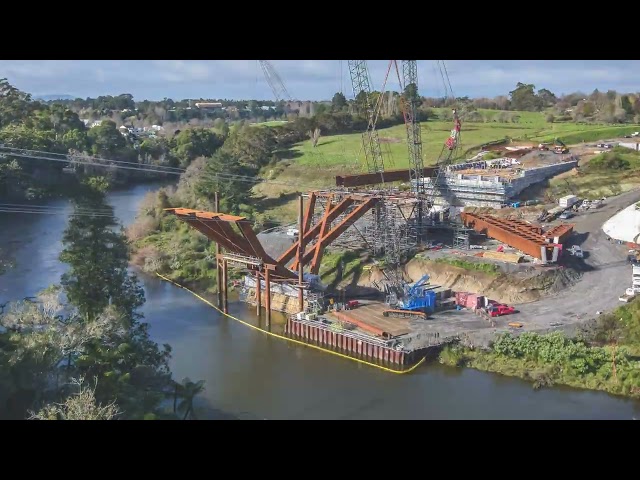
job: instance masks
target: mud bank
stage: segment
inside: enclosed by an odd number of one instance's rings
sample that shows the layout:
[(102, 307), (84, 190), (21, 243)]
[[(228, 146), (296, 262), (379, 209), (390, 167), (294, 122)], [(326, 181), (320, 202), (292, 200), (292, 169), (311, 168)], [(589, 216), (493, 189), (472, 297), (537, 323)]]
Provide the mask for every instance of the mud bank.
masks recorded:
[(551, 295), (571, 286), (580, 278), (580, 274), (572, 269), (535, 270), (531, 272), (512, 274), (503, 273), (496, 275), (475, 271), (471, 271), (458, 267), (423, 259), (416, 258), (410, 261), (405, 267), (405, 273), (410, 281), (416, 281), (425, 274), (430, 275), (432, 284), (440, 285), (456, 291), (463, 291), (485, 295), (497, 301), (509, 304), (520, 304), (538, 301), (545, 295)]

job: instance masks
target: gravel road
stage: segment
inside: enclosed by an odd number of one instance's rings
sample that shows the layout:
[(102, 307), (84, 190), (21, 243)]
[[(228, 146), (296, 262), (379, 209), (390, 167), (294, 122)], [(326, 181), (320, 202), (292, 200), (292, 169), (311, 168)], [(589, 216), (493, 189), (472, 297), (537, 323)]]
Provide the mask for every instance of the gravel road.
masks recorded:
[(597, 311), (609, 311), (622, 304), (618, 299), (631, 284), (631, 269), (626, 259), (628, 247), (608, 241), (606, 235), (602, 230), (602, 225), (619, 211), (633, 203), (640, 201), (640, 190), (634, 190), (613, 198), (607, 199), (604, 206), (599, 209), (580, 213), (570, 221), (575, 224), (574, 234), (568, 243), (579, 244), (585, 252), (585, 258), (581, 260), (570, 257), (571, 266), (583, 272), (582, 278), (574, 285), (553, 296), (548, 297), (534, 303), (516, 306), (520, 310), (519, 314), (513, 316), (513, 321), (522, 322), (527, 330), (548, 329), (553, 322), (565, 325), (575, 324), (595, 317)]

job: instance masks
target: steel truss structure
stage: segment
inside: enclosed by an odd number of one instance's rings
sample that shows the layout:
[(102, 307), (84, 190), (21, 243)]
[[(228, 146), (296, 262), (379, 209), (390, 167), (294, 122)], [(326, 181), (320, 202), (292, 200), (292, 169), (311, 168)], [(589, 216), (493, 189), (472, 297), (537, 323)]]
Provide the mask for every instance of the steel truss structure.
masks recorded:
[[(314, 226), (323, 226), (329, 232), (340, 230), (339, 236), (335, 236), (331, 243), (332, 247), (347, 249), (363, 249), (377, 256), (383, 256), (388, 267), (387, 272), (394, 273), (403, 260), (415, 249), (418, 243), (415, 211), (421, 206), (421, 200), (407, 192), (383, 192), (375, 191), (354, 193), (347, 191), (323, 191), (309, 193), (306, 218), (310, 218), (306, 259), (311, 259), (310, 272), (318, 274), (322, 252), (328, 243), (320, 244), (321, 235), (312, 240)], [(297, 267), (294, 261), (292, 268)], [(296, 246), (291, 246), (292, 252)]]
[(349, 60), (348, 63), (355, 99), (359, 102), (358, 108), (362, 109), (368, 120), (368, 126), (366, 131), (362, 135), (362, 142), (367, 170), (371, 174), (384, 172), (384, 160), (382, 154), (378, 133), (375, 127), (375, 109), (371, 99), (371, 89), (368, 70), (366, 60)]

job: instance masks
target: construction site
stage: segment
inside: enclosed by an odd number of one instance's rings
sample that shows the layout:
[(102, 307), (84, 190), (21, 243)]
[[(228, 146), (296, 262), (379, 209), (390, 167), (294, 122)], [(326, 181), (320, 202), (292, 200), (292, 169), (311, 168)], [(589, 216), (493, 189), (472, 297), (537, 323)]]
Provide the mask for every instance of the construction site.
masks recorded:
[[(494, 329), (499, 322), (517, 329), (521, 324), (500, 318), (517, 313), (516, 309), (479, 293), (456, 291), (430, 282), (429, 273), (410, 283), (403, 266), (419, 252), (447, 247), (467, 255), (501, 263), (543, 265), (557, 264), (573, 231), (573, 225), (562, 223), (546, 228), (527, 221), (464, 211), (470, 207), (519, 207), (517, 196), (529, 186), (571, 169), (578, 163), (563, 145), (553, 147), (500, 145), (488, 147), (471, 159), (463, 159), (459, 150), (462, 120), (454, 108), (451, 131), (434, 166), (425, 167), (422, 150), (421, 128), (417, 118), (418, 97), (403, 98), (402, 107), (405, 122), (407, 150), (411, 168), (404, 170), (386, 170), (375, 124), (379, 105), (374, 105), (366, 60), (348, 60), (354, 95), (368, 99), (365, 108), (370, 127), (361, 135), (366, 171), (356, 175), (337, 176), (334, 189), (299, 193), (298, 224), (276, 242), (254, 231), (249, 219), (216, 211), (208, 212), (180, 208), (167, 210), (215, 242), (218, 279), (218, 304), (223, 311), (228, 312), (229, 267), (245, 269), (241, 299), (255, 306), (257, 315), (266, 315), (266, 326), (271, 325), (271, 310), (287, 313), (286, 335), (334, 349), (346, 354), (403, 368), (412, 364), (428, 350), (459, 338), (464, 332)], [(321, 284), (320, 267), (327, 249), (367, 250), (382, 277), (373, 284), (378, 293), (374, 298), (348, 298), (344, 291)], [(417, 60), (390, 60), (387, 75), (395, 67), (404, 92), (409, 85), (417, 86)], [(573, 205), (561, 206), (540, 218), (548, 222)], [(482, 160), (490, 152), (501, 157)], [(494, 250), (487, 246), (489, 242), (498, 243)]]

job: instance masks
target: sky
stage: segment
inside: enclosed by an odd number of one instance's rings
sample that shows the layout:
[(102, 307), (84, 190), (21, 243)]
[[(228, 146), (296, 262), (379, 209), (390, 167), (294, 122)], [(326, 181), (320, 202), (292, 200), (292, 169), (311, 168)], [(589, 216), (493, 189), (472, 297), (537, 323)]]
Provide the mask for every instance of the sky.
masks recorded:
[[(271, 91), (257, 60), (0, 60), (0, 78), (5, 78), (16, 87), (33, 95), (70, 95), (83, 98), (130, 93), (137, 100), (159, 100), (166, 97), (174, 99), (198, 98), (245, 99), (273, 100), (275, 95)], [(539, 89), (546, 88), (557, 94), (579, 91), (589, 93), (595, 89), (628, 92), (640, 92), (640, 60), (451, 60), (445, 62), (453, 92), (457, 96), (468, 96), (472, 97), (506, 95), (514, 88), (517, 82), (532, 83)], [(330, 100), (335, 92), (342, 90), (349, 99), (353, 96), (346, 60), (271, 60), (292, 98), (304, 100)], [(422, 95), (440, 97), (444, 95), (443, 81), (434, 60), (419, 60), (418, 64), (419, 90)], [(389, 60), (368, 60), (373, 89), (381, 90)], [(393, 69), (386, 88), (398, 90), (398, 80)]]

